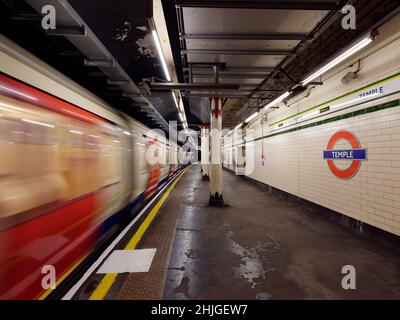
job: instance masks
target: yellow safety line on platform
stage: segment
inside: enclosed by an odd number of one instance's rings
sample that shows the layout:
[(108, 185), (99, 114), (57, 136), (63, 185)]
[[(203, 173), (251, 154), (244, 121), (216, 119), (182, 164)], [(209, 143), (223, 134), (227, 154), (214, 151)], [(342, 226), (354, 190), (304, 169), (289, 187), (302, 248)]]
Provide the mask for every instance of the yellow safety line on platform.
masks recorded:
[[(167, 190), (162, 197), (152, 209), (149, 214), (132, 237), (124, 248), (124, 250), (134, 250), (142, 237), (148, 228), (163, 204), (164, 203), (175, 186), (187, 170), (186, 168), (175, 180)], [(118, 273), (107, 273), (103, 278), (97, 287), (89, 298), (89, 300), (102, 300), (107, 294), (117, 277)]]

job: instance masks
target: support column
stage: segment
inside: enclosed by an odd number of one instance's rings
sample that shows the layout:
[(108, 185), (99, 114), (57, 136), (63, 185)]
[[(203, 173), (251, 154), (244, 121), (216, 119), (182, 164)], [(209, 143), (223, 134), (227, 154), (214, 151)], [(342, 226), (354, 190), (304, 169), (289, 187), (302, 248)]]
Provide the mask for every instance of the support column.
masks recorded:
[(222, 98), (211, 98), (211, 129), (210, 133), (211, 151), (210, 178), (210, 195), (209, 204), (212, 206), (223, 206), (224, 202), (223, 200), (222, 187), (222, 164), (221, 149), (222, 141), (221, 143), (222, 135)]
[(205, 125), (201, 127), (201, 158), (202, 176), (202, 180), (209, 180), (209, 153), (210, 155), (209, 148), (209, 127)]

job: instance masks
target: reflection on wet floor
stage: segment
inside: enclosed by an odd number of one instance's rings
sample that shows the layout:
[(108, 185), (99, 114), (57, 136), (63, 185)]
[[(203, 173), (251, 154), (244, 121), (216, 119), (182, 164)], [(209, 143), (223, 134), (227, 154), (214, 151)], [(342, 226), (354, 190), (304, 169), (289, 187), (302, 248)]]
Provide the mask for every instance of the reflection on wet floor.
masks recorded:
[[(400, 262), (398, 252), (393, 252), (372, 240), (355, 233), (264, 191), (244, 179), (227, 172), (223, 172), (225, 208), (208, 207), (209, 188), (207, 180), (202, 182), (199, 167), (193, 166), (189, 174), (181, 202), (175, 237), (164, 289), (164, 299), (287, 299), (374, 298), (378, 297), (395, 298), (400, 297)], [(347, 291), (341, 287), (341, 267), (347, 264), (353, 264), (357, 270), (357, 290)]]
[[(240, 262), (238, 266), (231, 266), (237, 278), (243, 278), (247, 280), (251, 286), (251, 288), (255, 288), (257, 283), (262, 280), (266, 280), (266, 274), (271, 271), (274, 271), (276, 268), (272, 266), (265, 268), (264, 264), (270, 265), (273, 263), (266, 256), (262, 255), (262, 252), (266, 252), (271, 245), (268, 243), (262, 243), (258, 242), (255, 247), (249, 248), (247, 249), (242, 246), (233, 240), (232, 239), (233, 232), (229, 231), (227, 235), (227, 250), (229, 250), (235, 254), (240, 258)], [(273, 251), (279, 248), (279, 246), (275, 244), (271, 247)]]

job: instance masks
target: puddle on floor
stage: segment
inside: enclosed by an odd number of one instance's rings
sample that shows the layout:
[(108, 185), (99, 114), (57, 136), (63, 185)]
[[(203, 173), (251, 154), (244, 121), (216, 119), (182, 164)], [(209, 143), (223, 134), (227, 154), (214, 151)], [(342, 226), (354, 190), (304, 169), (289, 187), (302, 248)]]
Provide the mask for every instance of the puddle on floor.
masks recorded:
[[(272, 263), (263, 253), (279, 249), (279, 246), (274, 242), (258, 242), (254, 247), (248, 248), (242, 246), (232, 239), (234, 232), (232, 231), (227, 231), (228, 250), (237, 255), (240, 261), (239, 266), (231, 266), (234, 272), (236, 277), (245, 279), (250, 285), (252, 289), (256, 288), (257, 284), (266, 279), (267, 273), (276, 270), (276, 268), (272, 266)], [(271, 265), (270, 267), (266, 267), (265, 265)], [(261, 298), (266, 296), (260, 295)]]

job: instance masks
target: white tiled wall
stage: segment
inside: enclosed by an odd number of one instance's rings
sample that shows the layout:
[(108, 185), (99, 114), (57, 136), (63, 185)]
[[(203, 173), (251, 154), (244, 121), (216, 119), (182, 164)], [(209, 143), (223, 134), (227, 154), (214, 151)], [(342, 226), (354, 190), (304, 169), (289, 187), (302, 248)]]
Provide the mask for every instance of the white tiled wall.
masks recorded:
[[(400, 107), (393, 108), (330, 123), (324, 126), (314, 127), (257, 141), (255, 145), (255, 168), (250, 177), (277, 188), (383, 229), (390, 232), (400, 235)], [(362, 162), (360, 170), (353, 178), (346, 180), (339, 179), (332, 174), (322, 156), (322, 152), (333, 134), (340, 130), (350, 131), (356, 135), (360, 142), (362, 147), (367, 149), (367, 160)], [(266, 160), (264, 166), (261, 165), (261, 143), (264, 143)], [(366, 124), (371, 121), (379, 121), (373, 124), (373, 129)], [(348, 166), (347, 161), (342, 161), (343, 166)], [(336, 146), (340, 150), (340, 142)], [(343, 144), (344, 149), (349, 147)]]
[[(255, 141), (255, 162), (254, 171), (248, 176), (269, 185), (395, 234), (400, 236), (400, 106), (387, 109), (318, 126)], [(269, 133), (265, 129), (269, 124), (378, 80), (400, 71), (400, 39), (396, 39), (366, 57), (361, 57), (362, 68), (357, 79), (345, 86), (339, 81), (348, 70), (344, 68), (337, 74), (329, 75), (324, 81), (324, 85), (313, 89), (309, 97), (287, 108), (282, 105), (279, 110), (269, 113), (267, 122), (264, 126), (264, 135)], [(331, 173), (322, 155), (331, 136), (340, 129), (350, 131), (356, 135), (362, 147), (367, 149), (367, 160), (362, 161), (361, 168), (353, 178), (346, 180), (339, 179)], [(326, 116), (328, 118), (396, 99), (400, 99), (400, 93), (382, 99)], [(250, 126), (256, 131), (255, 136), (261, 136), (259, 119)], [(264, 144), (266, 160), (263, 166), (261, 160), (261, 144)], [(338, 166), (348, 166), (350, 162), (343, 160)], [(309, 120), (302, 125), (320, 120)], [(350, 147), (342, 141), (344, 149)], [(339, 142), (335, 148), (341, 148)]]

